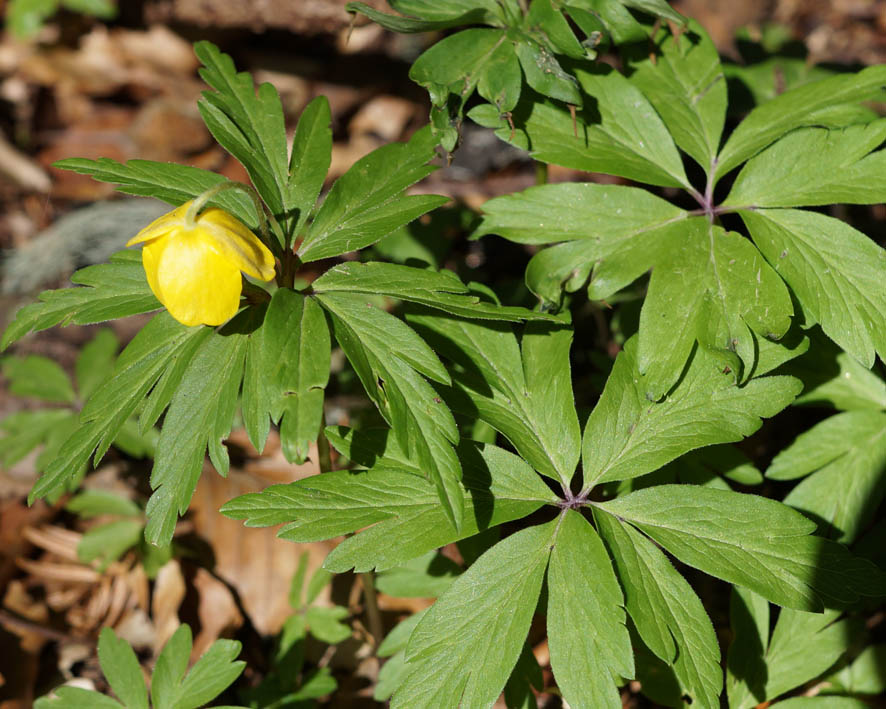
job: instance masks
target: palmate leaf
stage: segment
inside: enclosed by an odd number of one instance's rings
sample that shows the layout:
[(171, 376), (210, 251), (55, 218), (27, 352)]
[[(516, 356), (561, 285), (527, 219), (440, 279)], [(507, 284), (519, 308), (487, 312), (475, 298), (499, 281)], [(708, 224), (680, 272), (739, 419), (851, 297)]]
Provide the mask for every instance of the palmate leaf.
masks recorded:
[(841, 221), (819, 213), (790, 209), (761, 209), (757, 210), (741, 210), (740, 214), (757, 246), (778, 274), (785, 280), (800, 302), (808, 319), (818, 322), (826, 335), (870, 369), (877, 353), (886, 357), (886, 292), (880, 285), (886, 281), (886, 251), (860, 232)]
[(381, 147), (359, 160), (335, 182), (315, 216), (296, 252), (303, 263), (335, 256), (369, 246), (395, 230), (447, 201), (446, 197), (434, 195), (403, 195), (406, 188), (425, 177), (437, 168), (427, 164), (434, 157), (436, 144), (428, 127), (417, 132), (407, 144), (395, 143)]
[(609, 557), (597, 532), (577, 511), (567, 510), (563, 516), (551, 555), (547, 574), (548, 590), (547, 625), (552, 667), (558, 685), (570, 706), (605, 707), (619, 708), (623, 705), (615, 684), (623, 678), (632, 678), (634, 674), (633, 653), (625, 621), (624, 598)]
[(488, 551), (454, 582), (450, 588), (424, 616), (413, 632), (406, 650), (405, 676), (391, 703), (394, 708), (448, 706), (456, 697), (464, 707), (490, 707), (499, 696), (522, 649), (539, 595), (552, 546), (557, 538), (557, 519), (546, 524), (528, 528), (514, 534)]
[(820, 611), (824, 603), (851, 603), (861, 595), (878, 595), (886, 592), (886, 577), (870, 562), (851, 558), (844, 547), (819, 537), (811, 536), (816, 524), (783, 503), (758, 496), (704, 487), (681, 485), (662, 485), (641, 490), (598, 505), (598, 509), (635, 526), (683, 562), (724, 580), (753, 590), (774, 603), (799, 610)]
[(726, 116), (727, 96), (726, 81), (716, 48), (703, 28), (697, 22), (690, 22), (688, 31), (677, 37), (663, 30), (654, 38), (658, 53), (650, 57), (649, 47), (638, 45), (628, 49), (627, 75), (632, 83), (639, 87), (656, 109), (678, 145), (706, 170), (710, 170), (717, 154)]
[[(370, 527), (340, 543), (326, 559), (325, 567), (335, 572), (393, 568), (436, 548), (510, 520), (524, 517), (543, 505), (556, 502), (556, 497), (527, 465), (514, 455), (494, 446), (463, 442), (457, 450), (463, 467), (463, 521), (461, 530), (457, 533), (449, 522), (433, 486), (416, 472), (405, 472), (403, 465), (389, 464), (383, 440), (370, 444), (377, 465), (366, 472), (338, 471), (307, 478), (292, 484), (271, 486), (260, 492), (237, 497), (222, 507), (225, 516), (245, 520), (248, 526), (270, 526), (289, 522), (278, 534), (283, 538), (298, 542), (322, 540)], [(355, 446), (361, 432), (355, 432)]]
[(744, 381), (753, 373), (759, 348), (758, 335), (776, 340), (786, 333), (794, 309), (784, 283), (747, 240), (688, 213), (638, 188), (585, 184), (562, 184), (531, 188), (522, 193), (495, 199), (483, 206), (486, 214), (475, 236), (494, 232), (521, 243), (566, 242), (535, 254), (527, 270), (527, 284), (541, 297), (559, 304), (562, 288), (576, 290), (589, 280), (589, 297), (604, 300), (652, 268), (652, 279), (641, 314), (638, 361), (649, 399), (659, 399), (677, 380), (696, 341), (718, 354), (739, 381)]
[(886, 150), (872, 151), (881, 146), (886, 136), (886, 118), (868, 123), (832, 130), (817, 127), (796, 129), (748, 161), (738, 175), (724, 206), (773, 207), (813, 206), (835, 203), (865, 204), (886, 201)]
[(630, 479), (653, 471), (686, 452), (704, 446), (741, 440), (761, 427), (761, 417), (773, 416), (787, 406), (802, 389), (801, 381), (787, 376), (756, 377), (740, 388), (713, 355), (697, 348), (680, 383), (659, 403), (650, 402), (645, 395), (645, 389), (636, 367), (636, 340), (632, 338), (618, 356), (602, 395), (586, 424), (583, 436), (583, 456), (584, 484), (587, 489), (605, 481)]
[(701, 707), (718, 707), (723, 682), (717, 638), (710, 620), (700, 600), (691, 587), (656, 546), (633, 528), (606, 514), (595, 514), (599, 531), (611, 554), (625, 593), (625, 606), (643, 641), (657, 657), (672, 666), (683, 692)]
[(43, 330), (59, 324), (90, 324), (155, 310), (162, 307), (149, 288), (141, 262), (141, 255), (136, 252), (120, 252), (112, 256), (108, 264), (90, 266), (74, 273), (71, 279), (73, 283), (83, 286), (43, 292), (39, 295), (40, 302), (25, 306), (17, 312), (14, 320), (7, 328), (0, 342), (0, 348), (4, 349), (30, 332)]

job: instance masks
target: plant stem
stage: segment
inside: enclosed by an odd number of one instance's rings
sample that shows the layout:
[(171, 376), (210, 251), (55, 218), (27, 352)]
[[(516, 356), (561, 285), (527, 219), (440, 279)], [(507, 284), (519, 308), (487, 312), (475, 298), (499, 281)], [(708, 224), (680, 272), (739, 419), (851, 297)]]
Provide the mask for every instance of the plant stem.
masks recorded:
[(374, 651), (378, 648), (384, 636), (384, 630), (376, 592), (374, 584), (374, 573), (371, 571), (359, 573), (360, 580), (363, 590), (366, 611), (369, 629), (374, 641)]

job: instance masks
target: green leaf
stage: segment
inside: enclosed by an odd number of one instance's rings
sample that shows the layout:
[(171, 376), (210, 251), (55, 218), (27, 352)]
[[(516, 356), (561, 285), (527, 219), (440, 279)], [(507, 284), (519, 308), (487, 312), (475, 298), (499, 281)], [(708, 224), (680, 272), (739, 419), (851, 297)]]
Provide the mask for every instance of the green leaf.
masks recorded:
[(293, 143), (289, 164), (288, 193), (288, 204), (294, 224), (292, 235), (297, 236), (305, 226), (324, 183), (330, 165), (332, 145), (331, 114), (328, 99), (324, 96), (318, 96), (305, 107), (300, 116), (293, 139)]
[(126, 422), (161, 376), (166, 366), (183, 348), (187, 348), (191, 340), (204, 334), (204, 328), (188, 328), (175, 321), (165, 310), (153, 318), (133, 339), (117, 359), (113, 375), (96, 391), (83, 408), (80, 418), (81, 425), (61, 446), (44, 474), (33, 487), (29, 496), (31, 502), (61, 488), (71, 475), (85, 467), (91, 456), (96, 464), (106, 452)]
[(570, 706), (607, 707), (621, 708), (621, 699), (616, 686), (622, 679), (634, 677), (633, 653), (625, 621), (624, 598), (612, 568), (612, 563), (599, 537), (590, 524), (575, 510), (565, 510), (562, 517), (556, 543), (552, 549), (547, 577), (548, 585), (547, 625), (552, 667), (559, 689)]
[(575, 407), (569, 357), (573, 334), (571, 328), (562, 327), (554, 329), (545, 324), (528, 323), (524, 329), (521, 345), (525, 383), (525, 389), (522, 393), (522, 408), (531, 412), (533, 428), (554, 468), (538, 471), (550, 475), (554, 472), (559, 480), (568, 485), (572, 478), (581, 453), (581, 433)]
[[(631, 4), (617, 0), (569, 0), (569, 5), (584, 9), (600, 17), (611, 35), (613, 40), (616, 44), (627, 44), (644, 41), (648, 39), (647, 31), (631, 14), (624, 5)], [(634, 0), (639, 3), (645, 0)]]
[[(420, 17), (429, 19), (418, 19), (411, 17), (403, 17), (380, 12), (374, 8), (362, 2), (350, 2), (344, 7), (348, 12), (362, 14), (386, 29), (400, 33), (413, 33), (433, 31), (485, 21), (491, 10), (476, 7), (477, 3), (460, 3), (456, 6), (458, 10), (464, 9), (463, 13), (453, 16), (451, 12), (435, 12), (434, 8), (428, 5), (428, 13), (421, 12)], [(402, 8), (404, 12), (412, 11), (417, 13), (418, 9), (408, 8)], [(439, 19), (432, 18), (439, 14)]]
[(172, 709), (176, 706), (177, 692), (179, 686), (185, 675), (192, 646), (192, 635), (190, 627), (183, 623), (176, 630), (163, 648), (157, 660), (154, 670), (151, 683), (151, 701), (154, 709)]
[(836, 105), (858, 103), (875, 97), (886, 84), (886, 66), (873, 66), (854, 74), (843, 74), (798, 86), (755, 108), (732, 133), (718, 156), (715, 178), (719, 178), (789, 131), (797, 127), (819, 124), (820, 114), (825, 113)]
[(618, 0), (625, 6), (631, 8), (659, 17), (663, 19), (672, 21), (680, 25), (686, 24), (686, 18), (677, 12), (673, 10), (665, 0)]
[(55, 361), (41, 355), (30, 355), (26, 357), (5, 357), (2, 361), (2, 375), (9, 380), (9, 392), (20, 397), (32, 397), (55, 403), (73, 403), (76, 397), (69, 377)]
[(398, 228), (446, 202), (449, 198), (433, 195), (404, 195), (404, 191), (411, 185), (433, 172), (436, 168), (427, 164), (435, 155), (435, 144), (428, 127), (417, 132), (407, 144), (395, 143), (381, 147), (359, 160), (332, 186), (297, 251), (299, 258), (304, 262), (316, 261), (367, 247)]
[(595, 263), (618, 251), (625, 241), (634, 240), (674, 222), (684, 220), (687, 215), (685, 211), (643, 189), (618, 185), (606, 185), (591, 183), (562, 183), (532, 187), (520, 192), (491, 199), (482, 205), (483, 219), (471, 238), (478, 238), (487, 234), (497, 234), (517, 243), (542, 244), (560, 241), (588, 241), (590, 250), (587, 261)]
[(717, 638), (712, 624), (700, 600), (691, 587), (656, 546), (633, 528), (606, 514), (595, 514), (599, 531), (612, 555), (619, 578), (625, 591), (625, 605), (643, 641), (656, 656), (672, 667), (683, 692), (701, 707), (717, 707), (723, 682)]
[[(691, 485), (662, 485), (637, 491), (609, 502), (598, 504), (598, 508), (634, 525), (683, 562), (731, 583), (748, 587), (774, 603), (795, 609), (821, 611), (823, 598), (832, 603), (834, 593), (842, 595), (845, 601), (858, 594), (853, 582), (847, 582), (844, 570), (837, 567), (849, 563), (845, 549), (819, 537), (809, 536), (816, 524), (784, 504), (759, 496)], [(873, 565), (859, 564), (854, 559), (856, 573), (865, 565), (876, 583), (882, 583)], [(760, 519), (766, 519), (766, 525), (761, 528)]]
[(438, 352), (467, 369), (455, 374), (455, 386), (444, 392), (451, 405), (463, 413), (482, 419), (505, 435), (533, 468), (545, 475), (563, 481), (572, 479), (579, 451), (579, 433), (572, 395), (569, 355), (572, 333), (568, 328), (553, 329), (546, 323), (528, 323), (524, 331), (522, 355), (514, 333), (509, 326), (483, 325), (411, 311), (409, 319)]
[(265, 385), (266, 379), (264, 368), (265, 353), (263, 343), (264, 321), (266, 313), (266, 306), (255, 306), (253, 316), (258, 326), (249, 336), (246, 350), (241, 398), (241, 412), (245, 429), (250, 441), (257, 451), (263, 451), (270, 429), (270, 413), (275, 406), (270, 389)]
[(453, 449), (459, 435), (455, 421), (447, 406), (428, 383), (418, 372), (442, 381), (448, 381), (448, 374), (429, 347), (406, 325), (392, 316), (372, 306), (364, 296), (341, 293), (331, 293), (316, 296), (330, 314), (336, 339), (354, 367), (367, 393), (393, 428), (401, 446), (435, 485), (450, 522), (458, 529), (461, 525), (462, 491), (457, 482), (461, 476), (461, 467)]
[(886, 677), (881, 670), (886, 664), (886, 643), (868, 645), (851, 663), (830, 678), (839, 683), (845, 690), (854, 694), (863, 694), (876, 695), (886, 692)]
[(48, 696), (37, 699), (34, 703), (34, 709), (122, 709), (123, 705), (111, 698), (94, 691), (87, 690), (76, 687), (63, 686), (56, 689)]
[(773, 699), (824, 673), (849, 649), (853, 633), (848, 619), (837, 621), (840, 611), (826, 610), (822, 613), (810, 613), (786, 608), (781, 610), (770, 640), (766, 656), (767, 675), (764, 692), (766, 699)]
[[(196, 197), (214, 186), (229, 181), (225, 177), (216, 173), (191, 166), (137, 159), (121, 163), (108, 158), (94, 160), (83, 158), (70, 158), (54, 162), (54, 167), (90, 176), (97, 180), (119, 185), (118, 190), (123, 193), (157, 198), (174, 206), (178, 206)], [(222, 208), (252, 228), (258, 227), (258, 219), (251, 199), (239, 190), (224, 190), (210, 200), (209, 204)]]
[(767, 260), (790, 287), (800, 302), (807, 317), (819, 323), (827, 336), (869, 368), (874, 364), (875, 352), (886, 357), (886, 291), (879, 286), (886, 281), (886, 251), (864, 235), (840, 220), (813, 212), (788, 209), (762, 210), (744, 210), (740, 213), (754, 241)]
[(0, 349), (4, 349), (30, 332), (43, 330), (59, 324), (90, 324), (155, 310), (161, 307), (147, 283), (139, 252), (119, 252), (110, 258), (110, 263), (85, 268), (75, 272), (71, 278), (72, 282), (87, 287), (81, 288), (76, 287), (42, 292), (39, 296), (39, 302), (25, 306), (17, 312), (13, 321), (7, 328), (0, 343)]
[(62, 5), (67, 8), (73, 11), (108, 19), (115, 17), (117, 13), (117, 6), (114, 0), (62, 0)]
[(424, 616), (412, 634), (406, 652), (406, 675), (391, 704), (392, 708), (447, 705), (456, 696), (464, 707), (491, 706), (499, 696), (522, 649), (539, 595), (552, 544), (556, 538), (556, 521), (517, 532), (488, 551), (463, 574)]
[(421, 475), (421, 471), (416, 465), (403, 451), (397, 443), (396, 437), (390, 429), (386, 428), (351, 429), (343, 426), (328, 426), (325, 430), (325, 435), (333, 447), (346, 458), (359, 466), (370, 469), (378, 464), (386, 468), (414, 474)]
[(510, 112), (516, 105), (521, 94), (523, 77), (519, 60), (515, 54), (513, 44), (509, 42), (501, 42), (486, 59), (485, 71), (480, 73), (477, 83), (477, 90), (481, 97), (493, 104), (500, 112)]
[(819, 696), (815, 697), (794, 697), (770, 706), (780, 709), (867, 709), (870, 705), (860, 700), (848, 697), (830, 696)]
[(427, 608), (417, 612), (398, 623), (387, 635), (377, 649), (377, 655), (382, 658), (391, 656), (404, 650), (414, 629), (426, 613)]
[(769, 479), (792, 479), (813, 473), (809, 477), (791, 490), (784, 502), (823, 524), (822, 533), (850, 545), (872, 518), (886, 490), (883, 474), (886, 469), (886, 413), (871, 411), (853, 411), (832, 416), (800, 435), (793, 444), (778, 454), (767, 472)]
[(39, 31), (46, 19), (52, 16), (59, 9), (59, 0), (11, 0), (7, 5), (5, 15), (6, 25), (18, 39), (28, 39)]
[(350, 627), (340, 621), (349, 615), (348, 609), (341, 606), (331, 607), (309, 607), (306, 612), (306, 619), (312, 635), (323, 642), (333, 645), (341, 642), (351, 636), (352, 632)]
[(886, 409), (886, 382), (875, 373), (861, 365), (856, 358), (838, 348), (819, 333), (809, 353), (790, 365), (789, 372), (801, 378), (808, 387), (795, 403), (830, 406), (840, 410), (881, 410)]
[(237, 641), (221, 639), (215, 641), (193, 666), (177, 689), (174, 705), (175, 709), (196, 709), (203, 706), (212, 700), (234, 682), (246, 666), (246, 662), (234, 660), (240, 654), (241, 644)]
[(534, 293), (546, 301), (559, 305), (562, 289), (575, 292), (589, 281), (589, 295), (592, 299), (605, 300), (643, 274), (666, 252), (670, 242), (668, 235), (673, 233), (684, 239), (686, 212), (644, 190), (632, 187), (581, 183), (566, 183), (529, 188), (522, 192), (493, 199), (483, 204), (484, 218), (473, 237), (494, 233), (519, 243), (537, 244), (558, 241), (569, 242), (541, 251), (532, 258), (526, 273), (527, 284)]
[(730, 621), (732, 633), (732, 640), (729, 648), (727, 666), (727, 696), (730, 709), (735, 709), (749, 703), (752, 707), (764, 701), (765, 695), (764, 687), (767, 674), (765, 655), (769, 640), (770, 618), (770, 607), (768, 601), (752, 591), (737, 586), (733, 586), (730, 599)]
[(116, 515), (128, 517), (136, 517), (141, 515), (141, 508), (131, 500), (109, 491), (98, 489), (88, 489), (79, 493), (67, 502), (65, 509), (76, 514), (81, 517), (87, 519), (103, 515)]
[(289, 188), (286, 135), (283, 113), (278, 92), (269, 82), (260, 85), (256, 93), (251, 75), (245, 72), (238, 73), (231, 58), (207, 40), (194, 44), (194, 52), (204, 65), (199, 74), (214, 91), (205, 91), (198, 105), (206, 125), (219, 143), (243, 164), (256, 188), (275, 215), (287, 222), (292, 218)]
[(540, 692), (544, 690), (544, 675), (527, 640), (522, 649), (517, 661), (505, 686), (503, 694), (507, 709), (536, 709), (537, 705), (536, 695), (533, 688)]
[(515, 44), (517, 57), (528, 85), (541, 94), (550, 98), (580, 107), (583, 102), (576, 79), (572, 75), (565, 71), (552, 53), (546, 48), (533, 42), (521, 41)]
[(369, 527), (338, 545), (326, 559), (325, 568), (338, 573), (354, 568), (358, 571), (389, 569), (444, 545), (507, 521), (524, 517), (546, 503), (555, 503), (557, 498), (528, 466), (514, 455), (494, 446), (462, 442), (458, 451), (464, 470), (463, 528), (457, 533), (450, 525), (432, 486), (420, 476), (381, 464), (367, 472), (334, 471), (286, 485), (271, 486), (262, 491), (235, 498), (222, 507), (223, 515), (246, 520), (247, 526), (270, 526), (288, 522), (277, 534), (282, 538), (298, 542), (323, 540)]
[(148, 697), (141, 669), (137, 657), (127, 641), (117, 637), (111, 628), (105, 626), (100, 633), (98, 645), (98, 655), (102, 670), (112, 690), (125, 706), (129, 709), (148, 709)]
[(479, 106), (467, 114), (481, 125), (496, 129), (500, 138), (530, 152), (535, 159), (576, 169), (616, 175), (655, 185), (682, 187), (690, 187), (679, 154), (667, 129), (648, 99), (622, 75), (609, 67), (595, 65), (574, 71), (582, 91), (596, 100), (576, 113), (575, 119), (560, 105), (549, 100), (541, 101), (528, 91), (514, 110), (512, 118), (514, 127), (492, 107)]
[(479, 80), (485, 76), (489, 76), (495, 71), (500, 60), (499, 49), (503, 47), (514, 54), (514, 43), (507, 40), (506, 32), (499, 29), (482, 28), (464, 30), (438, 41), (417, 58), (410, 68), (409, 76), (411, 80), (426, 88), (429, 92), (433, 106), (444, 107), (451, 93), (457, 96), (461, 107), (470, 98)]
[(863, 204), (883, 202), (886, 198), (886, 151), (870, 152), (881, 146), (886, 136), (886, 120), (880, 120), (862, 125), (853, 125), (837, 130), (816, 127), (798, 129), (785, 136), (747, 162), (737, 178), (723, 206), (787, 207), (822, 205), (836, 203)]
[(274, 294), (268, 307), (261, 333), (259, 375), (263, 380), (262, 385), (267, 388), (266, 396), (271, 404), (271, 418), (279, 424), (282, 415), (281, 441), (284, 454), (290, 462), (302, 463), (307, 457), (310, 444), (316, 441), (322, 423), (324, 392), (329, 376), (331, 346), (329, 330), (323, 310), (313, 298), (308, 298), (287, 288), (279, 288)]
[(79, 395), (82, 400), (86, 401), (104, 381), (112, 370), (119, 346), (119, 342), (113, 331), (106, 328), (101, 328), (94, 338), (83, 346), (75, 362), (75, 378)]
[(661, 31), (655, 40), (656, 54), (651, 56), (648, 46), (638, 45), (628, 50), (628, 77), (647, 97), (661, 117), (679, 147), (689, 154), (705, 171), (712, 170), (719, 146), (726, 115), (727, 97), (726, 81), (716, 48), (701, 25), (693, 21), (689, 25), (690, 29), (676, 37), (669, 32)]
[[(577, 59), (585, 59), (589, 58), (585, 49), (579, 42), (563, 13), (563, 9), (558, 5), (554, 5), (552, 0), (532, 0), (524, 24), (533, 38), (538, 40), (541, 46), (557, 54), (562, 54)], [(574, 78), (570, 77), (573, 88), (575, 84)]]
[(148, 521), (144, 536), (151, 544), (164, 545), (171, 540), (177, 518), (187, 510), (202, 468), (207, 449), (217, 471), (223, 475), (227, 473), (229, 461), (227, 452), (221, 441), (230, 433), (242, 375), (247, 336), (237, 330), (239, 318), (207, 339), (191, 360), (173, 397), (164, 421), (150, 482), (154, 491), (146, 507)]
[(735, 386), (731, 375), (723, 373), (721, 364), (711, 355), (700, 349), (696, 350), (681, 381), (667, 397), (658, 403), (649, 402), (645, 395), (645, 387), (636, 369), (636, 340), (629, 340), (617, 358), (602, 395), (586, 424), (583, 440), (583, 456), (584, 484), (586, 488), (611, 480), (627, 480), (653, 471), (688, 451), (708, 445), (737, 441), (756, 431), (762, 423), (760, 418), (773, 416), (787, 406), (801, 389), (801, 383), (792, 377), (774, 376), (753, 379), (742, 387)]
[(0, 440), (0, 462), (5, 467), (10, 467), (21, 460), (36, 447), (47, 442), (71, 421), (76, 419), (76, 413), (66, 409), (21, 410), (0, 420), (0, 428), (5, 434)]
[[(671, 230), (671, 247), (655, 266), (641, 313), (637, 360), (638, 369), (644, 377), (647, 397), (654, 400), (665, 394), (680, 376), (696, 340), (718, 357), (740, 383), (749, 379), (755, 365), (757, 348), (752, 330), (769, 339), (779, 339), (788, 331), (793, 311), (790, 296), (783, 282), (747, 239), (734, 232), (727, 232), (699, 217), (688, 222), (679, 247), (675, 246), (676, 229)], [(669, 346), (664, 353), (660, 343), (669, 341)]]
[(315, 293), (347, 292), (382, 295), (419, 304), (466, 318), (513, 321), (530, 320), (554, 320), (551, 316), (517, 307), (507, 307), (481, 299), (453, 273), (447, 270), (436, 271), (395, 264), (376, 262), (363, 263), (351, 262), (332, 267), (310, 285)]
[(176, 631), (164, 647), (157, 661), (151, 683), (151, 698), (154, 709), (195, 709), (208, 703), (227, 688), (243, 671), (246, 662), (233, 660), (239, 654), (241, 646), (239, 642), (228, 640), (216, 640), (185, 676), (192, 645), (192, 638), (189, 626), (182, 624)]
[(437, 597), (443, 594), (461, 572), (461, 568), (453, 561), (439, 552), (432, 551), (400, 566), (379, 573), (376, 578), (376, 586), (378, 590), (390, 596), (403, 597)]
[(721, 477), (742, 485), (757, 485), (763, 482), (763, 475), (740, 449), (733, 445), (725, 444), (702, 448), (691, 452), (668, 464), (668, 468), (675, 471), (681, 482), (697, 484), (717, 484), (726, 489), (726, 484)]
[(137, 545), (141, 539), (144, 526), (143, 520), (135, 519), (124, 519), (93, 527), (84, 534), (77, 546), (77, 556), (80, 561), (87, 563), (98, 560), (98, 569), (102, 570), (118, 559), (129, 549)]

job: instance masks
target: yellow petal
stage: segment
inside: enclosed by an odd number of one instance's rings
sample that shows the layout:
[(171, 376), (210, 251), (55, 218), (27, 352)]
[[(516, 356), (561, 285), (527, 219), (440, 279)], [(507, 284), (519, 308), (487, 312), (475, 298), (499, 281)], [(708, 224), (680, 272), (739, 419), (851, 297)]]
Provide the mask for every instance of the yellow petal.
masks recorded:
[(193, 200), (190, 200), (172, 211), (156, 219), (127, 242), (125, 246), (131, 246), (135, 244), (149, 241), (166, 235), (171, 230), (185, 225), (185, 215)]
[(275, 261), (271, 252), (252, 231), (237, 219), (223, 210), (216, 208), (209, 208), (200, 213), (197, 219), (197, 228), (205, 233), (211, 240), (211, 246), (219, 255), (233, 263), (238, 269), (255, 278), (265, 281), (271, 280), (275, 273)]
[(181, 228), (170, 231), (167, 238), (153, 239), (146, 244), (143, 250), (143, 262), (150, 287), (159, 300), (176, 320), (187, 326), (203, 324), (215, 326), (224, 323), (236, 313), (239, 307), (242, 282), (239, 267), (218, 253), (212, 247), (202, 230)]

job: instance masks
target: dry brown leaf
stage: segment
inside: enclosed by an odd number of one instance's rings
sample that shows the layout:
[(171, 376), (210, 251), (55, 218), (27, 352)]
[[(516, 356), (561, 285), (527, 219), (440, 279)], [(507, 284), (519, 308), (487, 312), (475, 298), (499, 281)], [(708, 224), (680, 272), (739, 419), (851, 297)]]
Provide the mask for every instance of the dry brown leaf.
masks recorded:
[(151, 606), (151, 614), (155, 628), (154, 653), (156, 656), (181, 623), (178, 616), (179, 608), (186, 595), (186, 586), (178, 560), (172, 559), (162, 566), (156, 576)]
[[(215, 573), (236, 590), (251, 621), (258, 632), (265, 635), (275, 635), (292, 611), (288, 601), (289, 586), (300, 556), (305, 549), (309, 552), (309, 574), (321, 565), (332, 545), (328, 542), (298, 545), (278, 538), (274, 528), (246, 528), (242, 522), (224, 517), (217, 511), (224, 503), (236, 496), (261, 490), (271, 482), (277, 483), (290, 482), (315, 473), (317, 469), (314, 463), (297, 466), (286, 463), (281, 454), (278, 460), (279, 442), (272, 439), (268, 446), (272, 455), (252, 462), (250, 470), (260, 470), (264, 480), (256, 475), (233, 471), (224, 479), (208, 471), (201, 478), (190, 507), (195, 531), (211, 544), (215, 558)], [(240, 444), (242, 435), (234, 433), (231, 438)], [(263, 468), (259, 463), (268, 459), (274, 462)]]
[(191, 656), (192, 661), (196, 661), (218, 638), (229, 636), (241, 626), (244, 620), (227, 585), (213, 576), (206, 569), (198, 568), (192, 581), (199, 594), (198, 615), (200, 623), (200, 630), (194, 640)]

